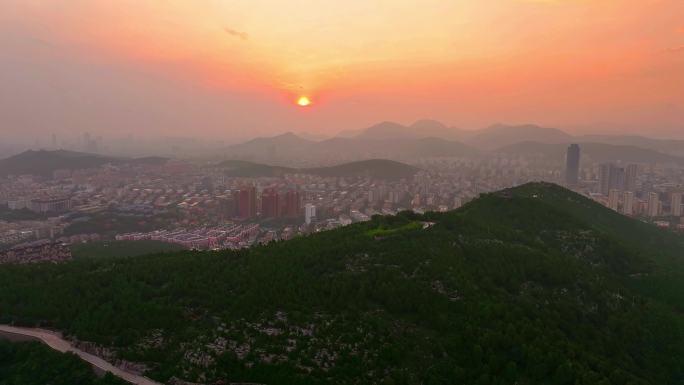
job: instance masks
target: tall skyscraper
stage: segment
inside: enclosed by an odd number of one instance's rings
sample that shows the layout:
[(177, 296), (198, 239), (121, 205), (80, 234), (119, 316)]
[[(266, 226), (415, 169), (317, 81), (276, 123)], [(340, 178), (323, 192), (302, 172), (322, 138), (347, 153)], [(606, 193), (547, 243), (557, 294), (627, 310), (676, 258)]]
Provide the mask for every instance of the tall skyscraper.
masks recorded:
[(287, 191), (285, 195), (285, 206), (283, 209), (283, 215), (289, 217), (296, 217), (300, 216), (301, 203), (301, 199), (300, 195), (298, 191)]
[(308, 202), (305, 206), (305, 222), (307, 225), (310, 224), (315, 219), (316, 215), (316, 206)]
[(224, 219), (229, 219), (235, 217), (236, 213), (236, 203), (234, 197), (230, 195), (227, 195), (218, 197), (219, 208), (219, 215)]
[(626, 191), (624, 194), (623, 199), (623, 205), (622, 210), (623, 214), (631, 216), (632, 215), (634, 215), (634, 193), (630, 191)]
[(682, 193), (680, 192), (676, 192), (671, 194), (671, 214), (676, 217), (681, 217), (683, 212), (682, 205)]
[(611, 189), (624, 190), (625, 184), (625, 169), (617, 166), (611, 163), (607, 163), (599, 165), (599, 177), (598, 192), (604, 195), (607, 195)]
[(276, 190), (272, 188), (267, 188), (262, 192), (261, 199), (261, 216), (267, 218), (273, 218), (278, 217), (280, 212), (279, 207), (279, 200), (278, 194)]
[(648, 207), (648, 216), (651, 217), (657, 217), (660, 213), (660, 203), (659, 194), (656, 192), (651, 192), (650, 194), (649, 192)]
[(632, 192), (636, 191), (636, 187), (637, 177), (638, 168), (636, 164), (631, 164), (627, 166), (625, 173), (625, 184), (624, 189), (627, 191), (632, 191)]
[(242, 219), (250, 219), (256, 216), (256, 188), (252, 186), (253, 187), (246, 187), (234, 192), (234, 198), (236, 203), (237, 209), (237, 216)]
[(576, 186), (579, 181), (580, 155), (580, 148), (578, 144), (572, 144), (567, 148), (566, 159), (566, 172), (565, 177), (567, 186)]
[(609, 192), (608, 199), (608, 207), (614, 211), (618, 211), (619, 203), (619, 197), (620, 193), (619, 190), (615, 189), (611, 189)]
[(599, 177), (597, 191), (605, 196), (609, 192), (610, 188), (610, 171), (612, 167), (612, 164), (600, 164), (599, 167)]

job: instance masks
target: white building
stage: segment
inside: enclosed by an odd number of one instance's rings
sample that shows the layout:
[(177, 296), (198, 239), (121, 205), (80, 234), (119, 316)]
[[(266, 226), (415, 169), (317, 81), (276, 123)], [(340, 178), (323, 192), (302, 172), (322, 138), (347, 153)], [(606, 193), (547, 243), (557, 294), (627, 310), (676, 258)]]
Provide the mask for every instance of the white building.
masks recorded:
[(614, 211), (618, 211), (619, 201), (619, 190), (615, 189), (611, 189), (609, 192), (608, 199), (608, 207)]
[(675, 192), (677, 193), (672, 193), (671, 198), (671, 212), (673, 216), (677, 217), (681, 217), (683, 212), (682, 207), (682, 193), (680, 192)]
[(626, 191), (624, 194), (623, 199), (623, 206), (622, 210), (623, 214), (627, 215), (629, 216), (634, 215), (634, 193), (630, 191)]
[(650, 192), (652, 193), (649, 193), (648, 206), (647, 212), (649, 217), (657, 217), (660, 213), (660, 201), (658, 193), (654, 192)]
[(316, 214), (316, 206), (310, 203), (309, 203), (305, 205), (305, 222), (308, 226), (312, 221), (315, 220)]

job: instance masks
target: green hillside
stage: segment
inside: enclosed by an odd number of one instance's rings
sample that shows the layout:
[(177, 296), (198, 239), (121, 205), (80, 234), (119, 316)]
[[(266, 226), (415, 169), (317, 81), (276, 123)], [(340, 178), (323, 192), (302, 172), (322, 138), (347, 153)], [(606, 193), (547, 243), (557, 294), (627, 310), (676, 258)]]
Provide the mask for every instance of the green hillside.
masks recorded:
[(101, 378), (97, 377), (90, 365), (82, 361), (76, 355), (59, 353), (37, 342), (26, 342), (16, 343), (0, 340), (0, 385), (127, 385), (128, 383), (109, 374)]
[(256, 382), (272, 384), (676, 384), (684, 382), (683, 252), (684, 238), (621, 216), (556, 185), (532, 184), (482, 197), (454, 212), (419, 215), (405, 212), (395, 217), (375, 217), (369, 222), (239, 252), (184, 252), (117, 259), (84, 258), (62, 265), (0, 266), (0, 322), (58, 328), (79, 338), (113, 347), (121, 358), (148, 364), (150, 376), (164, 382), (174, 377), (197, 382)]

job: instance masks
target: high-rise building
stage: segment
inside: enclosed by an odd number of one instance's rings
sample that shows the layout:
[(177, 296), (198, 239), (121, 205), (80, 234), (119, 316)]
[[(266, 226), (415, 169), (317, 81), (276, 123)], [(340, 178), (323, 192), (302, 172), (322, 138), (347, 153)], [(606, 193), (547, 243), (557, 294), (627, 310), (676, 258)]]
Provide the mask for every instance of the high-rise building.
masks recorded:
[(261, 199), (261, 216), (267, 218), (274, 218), (280, 215), (278, 194), (276, 190), (272, 188), (267, 188), (262, 192)]
[(393, 190), (388, 192), (388, 199), (391, 203), (396, 204), (397, 204), (402, 201), (404, 196), (404, 191), (399, 191)]
[(682, 205), (682, 193), (680, 192), (676, 192), (671, 194), (671, 212), (672, 216), (677, 217), (681, 217), (683, 212)]
[(637, 177), (638, 168), (636, 164), (631, 164), (626, 167), (624, 189), (627, 191), (632, 191), (632, 192), (636, 191), (636, 187)]
[(650, 194), (649, 192), (648, 207), (647, 212), (649, 217), (657, 217), (660, 213), (660, 204), (659, 194), (656, 192), (651, 192)]
[(618, 211), (619, 201), (619, 197), (620, 193), (619, 190), (615, 189), (611, 189), (609, 192), (608, 199), (608, 207), (614, 211)]
[(634, 193), (630, 191), (626, 191), (624, 194), (623, 199), (623, 205), (622, 210), (623, 214), (631, 216), (632, 215), (634, 215)]
[(287, 191), (285, 195), (285, 206), (283, 209), (283, 215), (289, 217), (296, 217), (300, 216), (301, 206), (301, 199), (300, 195), (298, 191)]
[(316, 206), (310, 203), (305, 204), (305, 222), (307, 225), (314, 221), (316, 216)]
[(598, 192), (604, 195), (607, 195), (611, 189), (624, 190), (625, 180), (625, 169), (617, 166), (611, 163), (607, 163), (599, 165), (599, 179)]
[(579, 181), (580, 155), (580, 148), (578, 144), (572, 144), (567, 148), (566, 159), (566, 170), (565, 177), (567, 186), (576, 186)]
[(217, 197), (219, 214), (223, 219), (229, 219), (235, 217), (236, 213), (236, 207), (234, 198), (230, 195), (225, 195)]
[(241, 219), (250, 219), (256, 216), (256, 188), (252, 186), (250, 187), (243, 188), (234, 192), (234, 197), (236, 204), (237, 212), (237, 216)]

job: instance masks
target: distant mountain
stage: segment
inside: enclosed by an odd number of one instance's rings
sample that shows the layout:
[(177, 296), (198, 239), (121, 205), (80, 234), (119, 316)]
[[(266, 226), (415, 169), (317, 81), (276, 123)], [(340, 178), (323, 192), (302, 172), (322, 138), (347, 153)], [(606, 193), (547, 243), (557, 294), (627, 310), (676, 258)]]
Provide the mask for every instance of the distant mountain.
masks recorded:
[(418, 137), (409, 130), (409, 128), (398, 123), (385, 121), (367, 128), (353, 138), (360, 139), (370, 139), (374, 140), (383, 139), (410, 139)]
[(427, 119), (423, 119), (415, 122), (409, 128), (414, 132), (418, 133), (422, 137), (432, 137), (458, 141), (464, 141), (473, 135), (476, 131), (462, 129), (455, 127), (449, 127), (439, 121)]
[[(559, 129), (534, 125), (494, 125), (484, 129), (471, 131), (450, 127), (436, 120), (422, 119), (408, 126), (393, 122), (383, 122), (361, 130), (348, 130), (333, 138), (319, 141), (308, 140), (291, 133), (268, 138), (259, 138), (227, 148), (224, 155), (229, 158), (283, 165), (314, 163), (329, 164), (376, 158), (404, 161), (433, 157), (464, 157), (487, 156), (487, 152), (498, 153), (509, 152), (523, 154), (527, 151), (545, 153), (550, 157), (564, 157), (565, 151), (564, 146), (570, 143), (585, 143), (587, 154), (596, 161), (619, 160), (648, 163), (679, 162), (678, 157), (684, 157), (684, 140), (671, 140), (655, 139), (637, 136), (613, 136), (607, 135), (573, 136)], [(543, 144), (554, 145), (544, 147)]]
[(220, 163), (213, 167), (224, 169), (226, 175), (232, 177), (276, 177), (288, 174), (296, 173), (299, 170), (295, 168), (267, 165), (248, 161), (234, 160), (228, 160)]
[(0, 176), (30, 174), (44, 176), (50, 176), (55, 171), (61, 169), (79, 169), (96, 168), (108, 163), (115, 164), (160, 164), (168, 160), (165, 158), (157, 157), (135, 158), (124, 158), (112, 157), (95, 154), (86, 153), (63, 150), (29, 150), (14, 156), (0, 160)]
[(399, 162), (382, 159), (367, 160), (347, 163), (329, 167), (307, 168), (297, 168), (274, 166), (261, 164), (245, 161), (239, 161), (233, 160), (220, 163), (216, 166), (225, 169), (226, 175), (234, 177), (276, 177), (285, 174), (292, 174), (296, 173), (316, 175), (328, 177), (358, 177), (362, 176), (380, 179), (399, 179), (412, 177), (420, 169)]
[(337, 137), (317, 142), (304, 139), (289, 133), (275, 137), (265, 138), (260, 138), (241, 144), (230, 146), (224, 152), (224, 156), (233, 159), (281, 165), (290, 165), (297, 162), (308, 163), (331, 164), (376, 158), (403, 161), (426, 157), (449, 156), (471, 156), (478, 155), (479, 151), (462, 143), (438, 138), (369, 139), (365, 138), (345, 138)]
[(575, 136), (556, 128), (539, 126), (534, 124), (520, 125), (497, 124), (480, 130), (465, 130), (454, 127), (450, 127), (438, 121), (429, 119), (421, 119), (409, 126), (405, 126), (394, 122), (382, 122), (367, 128), (361, 129), (346, 130), (339, 133), (336, 138), (370, 139), (376, 140), (417, 139), (431, 137), (460, 142), (484, 151), (489, 151), (517, 143), (528, 142), (533, 142), (554, 144), (575, 142), (596, 143), (639, 147), (677, 156), (684, 156), (684, 140), (659, 139), (633, 135), (591, 135)]
[(418, 168), (395, 161), (382, 159), (372, 159), (370, 160), (359, 161), (328, 167), (301, 169), (302, 172), (329, 177), (368, 177), (382, 179), (394, 179), (409, 178), (416, 174), (419, 170)]
[(319, 141), (327, 139), (331, 138), (330, 137), (329, 135), (318, 134), (310, 132), (298, 132), (296, 135), (306, 140), (315, 141)]
[(247, 142), (230, 146), (225, 151), (229, 158), (261, 161), (265, 159), (297, 159), (311, 147), (318, 142), (302, 138), (291, 132), (271, 137), (262, 137), (253, 139)]
[[(670, 163), (684, 165), (684, 157), (679, 157), (644, 148), (624, 145), (614, 145), (602, 143), (579, 143), (582, 152), (582, 156), (590, 159), (596, 162), (614, 162), (619, 161), (637, 163)], [(539, 156), (551, 160), (560, 161), (564, 160), (567, 144), (553, 144), (533, 142), (522, 142), (502, 147), (493, 152), (511, 155), (522, 156)]]
[(535, 125), (502, 125), (500, 124), (478, 131), (469, 138), (465, 143), (483, 149), (490, 150), (521, 142), (531, 141), (543, 143), (568, 143), (573, 141), (574, 137), (567, 133), (558, 129), (542, 127)]
[(659, 139), (640, 136), (620, 135), (586, 135), (584, 136), (580, 136), (577, 140), (588, 142), (596, 142), (609, 144), (634, 146), (653, 150), (673, 155), (684, 156), (684, 140), (678, 139)]
[(450, 140), (461, 140), (469, 136), (471, 132), (453, 127), (448, 127), (439, 121), (427, 119), (421, 119), (409, 126), (405, 126), (401, 124), (387, 121), (379, 123), (368, 128), (357, 130), (347, 130), (340, 133), (338, 137), (348, 138), (378, 140), (418, 139), (432, 137)]

